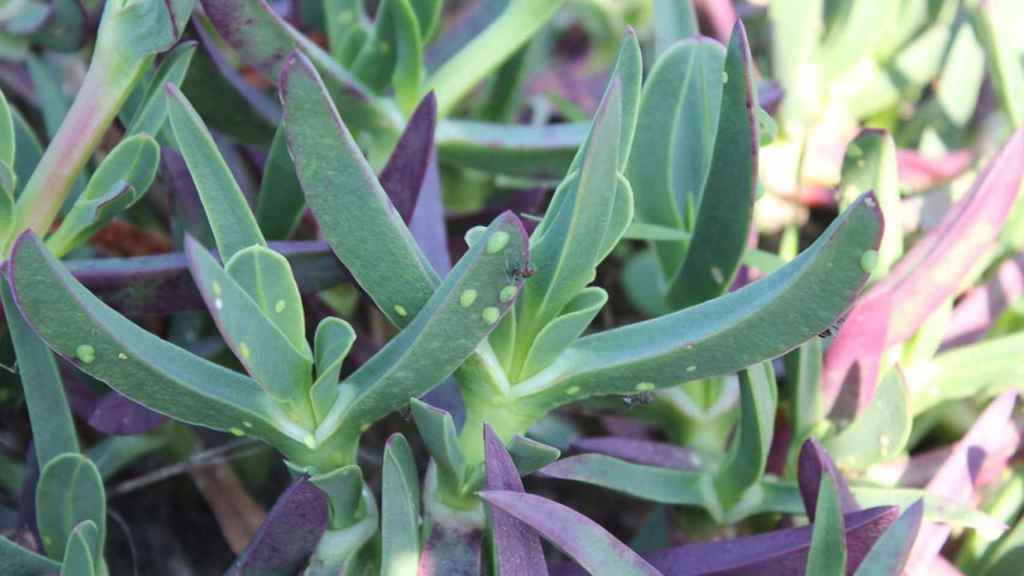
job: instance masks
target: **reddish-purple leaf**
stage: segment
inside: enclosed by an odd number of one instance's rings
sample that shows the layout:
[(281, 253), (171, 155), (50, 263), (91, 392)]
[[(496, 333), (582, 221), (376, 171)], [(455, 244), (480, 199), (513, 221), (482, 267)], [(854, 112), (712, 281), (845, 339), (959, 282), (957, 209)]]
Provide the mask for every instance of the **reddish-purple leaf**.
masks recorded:
[(931, 313), (958, 291), (964, 278), (988, 250), (992, 248), (1017, 196), (1024, 171), (1024, 129), (1016, 132), (980, 175), (969, 193), (948, 212), (941, 223), (918, 242), (891, 272), (854, 305), (827, 352), (823, 369), (824, 405), (835, 407), (833, 415), (852, 417), (871, 404), (878, 379), (882, 352), (888, 347), (902, 342), (912, 336)]
[(423, 183), (411, 222), (409, 226), (415, 240), (437, 273), (443, 277), (452, 267), (445, 218), (440, 176), (436, 152), (432, 151)]
[[(497, 559), (501, 576), (544, 576), (548, 574), (540, 539), (534, 531), (513, 516), (495, 507), (491, 507), (492, 530)], [(517, 469), (510, 455), (491, 427), (485, 424), (484, 431), (484, 441), (486, 460), (486, 489), (491, 490), (503, 490), (522, 493), (524, 489)]]
[(909, 190), (921, 191), (929, 189), (955, 178), (968, 169), (973, 161), (973, 156), (970, 150), (959, 150), (937, 157), (927, 157), (914, 150), (906, 149), (899, 149), (897, 153), (898, 174), (902, 187)]
[(693, 451), (683, 447), (671, 444), (642, 439), (612, 436), (608, 437), (578, 438), (572, 442), (572, 447), (580, 451), (603, 454), (635, 463), (684, 470), (694, 470), (699, 466)]
[(989, 283), (972, 288), (956, 305), (949, 322), (943, 343), (944, 349), (967, 345), (981, 340), (1005, 310), (1024, 296), (1024, 254), (1019, 254), (1015, 258), (1004, 261), (998, 268), (995, 276)]
[(584, 568), (594, 574), (651, 575), (661, 576), (659, 571), (603, 528), (585, 516), (563, 505), (535, 495), (509, 491), (488, 491), (479, 492), (481, 497), (493, 507), (499, 508), (530, 526), (572, 558)]
[[(929, 494), (942, 499), (952, 505), (968, 505), (977, 501), (979, 488), (999, 478), (1020, 445), (1020, 434), (1012, 418), (1018, 395), (1014, 390), (1000, 396), (988, 406), (961, 440), (956, 443), (952, 451), (925, 488)], [(923, 527), (911, 554), (908, 566), (910, 573), (927, 568), (939, 553), (951, 533), (951, 527), (944, 524), (926, 523)]]
[(482, 573), (482, 544), (483, 534), (481, 530), (475, 528), (434, 523), (427, 540), (420, 555), (417, 576), (477, 576)]
[(326, 494), (304, 476), (293, 483), (280, 497), (249, 544), (227, 573), (232, 576), (269, 573), (280, 574), (295, 574), (303, 565), (316, 546), (327, 527), (328, 517), (328, 500)]
[(826, 451), (818, 441), (812, 438), (804, 443), (799, 454), (797, 474), (800, 491), (808, 517), (813, 521), (817, 504), (817, 499), (823, 473), (828, 474), (836, 488), (838, 499), (843, 513), (847, 514), (861, 510), (845, 480)]
[(408, 225), (412, 219), (424, 182), (432, 153), (436, 120), (436, 101), (433, 92), (429, 92), (415, 109), (379, 177), (379, 181), (401, 217)]
[(125, 435), (140, 434), (153, 430), (167, 421), (167, 417), (151, 410), (135, 402), (115, 391), (110, 391), (98, 402), (89, 418), (88, 422), (94, 429), (109, 435)]
[[(715, 542), (694, 544), (650, 553), (644, 556), (666, 576), (790, 576), (803, 574), (811, 544), (813, 526), (804, 526)], [(898, 507), (877, 507), (844, 515), (845, 535), (847, 550), (847, 574), (852, 574), (881, 534), (895, 521), (899, 514)]]

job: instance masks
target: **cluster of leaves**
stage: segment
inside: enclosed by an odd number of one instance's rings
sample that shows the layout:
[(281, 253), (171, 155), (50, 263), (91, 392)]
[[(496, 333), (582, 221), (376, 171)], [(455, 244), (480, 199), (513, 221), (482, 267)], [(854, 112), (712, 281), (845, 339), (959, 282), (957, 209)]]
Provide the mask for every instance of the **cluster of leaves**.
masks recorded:
[[(892, 576), (931, 569), (989, 575), (1012, 574), (1021, 551), (1024, 474), (1014, 462), (1020, 443), (1015, 407), (1024, 354), (1024, 199), (1024, 76), (1013, 26), (1024, 14), (1011, 0), (772, 0), (766, 9), (722, 0), (551, 1), (315, 0), (273, 3), (262, 0), (13, 0), (0, 7), (0, 127), (0, 237), (6, 366), (0, 404), (13, 415), (24, 404), (31, 432), (5, 425), (2, 438), (26, 459), (0, 455), (0, 485), (19, 505), (0, 508), (0, 564), (7, 575), (104, 575), (132, 565), (111, 551), (106, 494), (113, 480), (158, 461), (193, 473), (203, 443), (267, 446), (268, 457), (242, 481), (222, 462), (221, 490), (203, 492), (236, 556), (228, 574), (320, 575), (751, 574)], [(246, 532), (247, 484), (264, 483), (275, 468), (290, 482)], [(618, 511), (591, 507), (566, 480), (632, 504)], [(76, 94), (69, 99), (62, 87), (77, 69)], [(953, 537), (960, 541), (956, 556), (940, 554)], [(179, 536), (155, 526), (165, 543)]]

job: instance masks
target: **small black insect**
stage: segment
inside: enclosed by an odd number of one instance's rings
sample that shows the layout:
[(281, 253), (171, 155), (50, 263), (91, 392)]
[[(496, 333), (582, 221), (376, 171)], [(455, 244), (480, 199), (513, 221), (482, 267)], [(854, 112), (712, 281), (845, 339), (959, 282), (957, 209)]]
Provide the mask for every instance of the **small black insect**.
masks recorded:
[(644, 392), (635, 394), (622, 396), (623, 403), (627, 406), (631, 407), (644, 406), (650, 404), (654, 399), (654, 394), (651, 392)]
[(530, 277), (535, 273), (535, 270), (529, 261), (524, 264), (516, 262), (517, 263), (507, 263), (506, 268), (506, 275), (512, 283), (518, 284)]
[(840, 317), (834, 322), (830, 325), (824, 330), (818, 334), (819, 338), (827, 338), (832, 336), (839, 331), (846, 319), (845, 317)]

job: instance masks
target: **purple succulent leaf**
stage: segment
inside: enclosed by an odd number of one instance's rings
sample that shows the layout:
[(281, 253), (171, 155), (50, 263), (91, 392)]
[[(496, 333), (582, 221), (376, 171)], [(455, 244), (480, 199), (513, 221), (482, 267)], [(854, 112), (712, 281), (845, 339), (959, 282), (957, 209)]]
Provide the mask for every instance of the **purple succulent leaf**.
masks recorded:
[(703, 22), (707, 22), (711, 36), (723, 42), (728, 41), (734, 24), (739, 18), (731, 0), (694, 0), (694, 6)]
[(99, 432), (110, 435), (125, 435), (140, 434), (153, 430), (167, 421), (167, 417), (151, 410), (135, 402), (115, 391), (110, 391), (98, 402), (88, 420), (89, 425)]
[(420, 555), (417, 576), (478, 576), (482, 571), (482, 554), (483, 534), (481, 530), (469, 527), (448, 525), (435, 522)]
[[(546, 576), (548, 572), (540, 540), (536, 533), (530, 527), (513, 516), (495, 507), (491, 507), (492, 531), (501, 576)], [(486, 472), (486, 489), (491, 490), (504, 490), (520, 493), (524, 492), (523, 484), (511, 456), (500, 439), (489, 425), (484, 426), (484, 437)]]
[(162, 173), (165, 174), (171, 203), (176, 218), (182, 226), (184, 231), (208, 245), (213, 243), (213, 236), (206, 217), (197, 189), (182, 155), (177, 150), (163, 145), (161, 152)]
[(99, 399), (97, 394), (85, 379), (85, 375), (64, 358), (56, 355), (61, 377), (69, 405), (74, 415), (84, 420), (88, 420), (94, 411)]
[[(803, 573), (811, 545), (813, 526), (804, 526), (714, 542), (694, 544), (653, 552), (644, 556), (666, 576), (791, 576)], [(845, 535), (847, 550), (847, 574), (852, 574), (878, 538), (898, 517), (899, 509), (895, 507), (877, 507), (844, 515)]]
[(812, 438), (805, 442), (800, 451), (797, 468), (797, 474), (800, 491), (808, 517), (813, 521), (817, 504), (818, 492), (820, 488), (822, 474), (828, 474), (831, 478), (835, 487), (840, 505), (843, 513), (848, 514), (861, 510), (845, 480), (826, 451), (818, 441)]
[[(969, 505), (977, 500), (979, 488), (999, 478), (1020, 446), (1020, 434), (1013, 420), (1013, 411), (1017, 401), (1017, 391), (1009, 391), (993, 400), (977, 419), (963, 438), (955, 444), (947, 459), (939, 468), (926, 487), (927, 492), (934, 497), (943, 499), (952, 505)], [(907, 569), (910, 573), (927, 568), (935, 559), (951, 533), (951, 526), (929, 522), (923, 526), (912, 551)]]
[(833, 406), (832, 415), (852, 418), (871, 403), (878, 380), (882, 351), (904, 341), (913, 335), (929, 315), (944, 302), (957, 294), (963, 279), (994, 244), (1017, 196), (1024, 173), (1024, 128), (1016, 132), (978, 177), (969, 193), (949, 210), (941, 223), (915, 244), (886, 277), (855, 303), (826, 354), (823, 370), (823, 391), (825, 406)]
[[(66, 261), (66, 268), (90, 290), (112, 307), (129, 316), (168, 314), (188, 310), (203, 309), (203, 302), (189, 273), (186, 258), (182, 252), (160, 255), (113, 259), (87, 259)], [(288, 258), (302, 294), (311, 294), (351, 279), (325, 242), (314, 241), (269, 242), (269, 247)]]
[(432, 153), (436, 120), (436, 100), (432, 91), (423, 99), (412, 114), (406, 126), (379, 177), (379, 181), (401, 217), (407, 224), (411, 222), (419, 201), (420, 193), (426, 185), (425, 180)]
[(676, 445), (644, 439), (611, 436), (607, 437), (579, 438), (572, 442), (572, 447), (579, 451), (603, 454), (639, 464), (684, 470), (694, 470), (698, 468), (698, 460), (693, 451)]
[(925, 156), (915, 150), (905, 149), (899, 149), (897, 153), (898, 174), (902, 187), (911, 190), (926, 190), (953, 179), (968, 169), (974, 158), (970, 150), (959, 150), (937, 157)]
[(440, 176), (436, 152), (432, 150), (421, 192), (409, 227), (415, 240), (429, 261), (441, 277), (451, 270), (452, 262), (445, 219)]
[(297, 480), (281, 495), (252, 539), (227, 573), (232, 576), (251, 573), (294, 574), (302, 567), (316, 546), (327, 527), (329, 511), (328, 496), (304, 476)]
[(972, 288), (956, 305), (949, 322), (942, 347), (946, 349), (962, 346), (980, 341), (1004, 311), (1024, 297), (1024, 254), (1019, 254), (1015, 257), (1005, 261), (998, 267), (995, 277), (986, 284)]
[(478, 493), (493, 508), (500, 509), (532, 527), (591, 573), (601, 573), (629, 575), (662, 575), (658, 570), (600, 526), (585, 516), (561, 504), (535, 495), (511, 491), (495, 491), (489, 490)]
[(855, 576), (900, 576), (907, 563), (913, 546), (918, 537), (924, 514), (924, 500), (919, 500), (906, 508), (896, 521), (883, 533), (873, 548), (868, 552)]

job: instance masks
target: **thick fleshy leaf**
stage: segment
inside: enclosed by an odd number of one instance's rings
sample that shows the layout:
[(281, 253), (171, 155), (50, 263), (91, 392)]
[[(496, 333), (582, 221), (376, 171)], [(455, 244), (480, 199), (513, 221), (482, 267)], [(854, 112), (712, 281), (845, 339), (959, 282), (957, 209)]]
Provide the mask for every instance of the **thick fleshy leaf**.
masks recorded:
[(166, 417), (147, 408), (137, 403), (115, 391), (110, 391), (98, 402), (89, 418), (89, 425), (96, 430), (109, 435), (129, 435), (145, 433), (159, 427), (167, 421)]
[[(697, 576), (703, 574), (718, 574), (727, 575), (756, 574), (760, 576), (790, 576), (804, 573), (812, 537), (812, 526), (788, 529), (708, 543), (699, 543), (646, 554), (646, 558), (666, 576)], [(898, 509), (894, 507), (880, 507), (844, 515), (845, 541), (848, 552), (847, 564), (850, 570), (855, 569), (879, 537), (898, 517)]]
[(140, 199), (155, 179), (160, 160), (160, 148), (155, 139), (147, 134), (140, 134), (122, 140), (104, 159), (90, 179), (84, 190), (52, 236), (47, 239), (47, 246), (61, 257), (83, 243), (93, 234)]
[(413, 321), (371, 359), (363, 365), (342, 384), (343, 390), (351, 388), (354, 398), (349, 402), (338, 402), (317, 430), (318, 442), (337, 432), (346, 450), (353, 448), (360, 429), (408, 402), (409, 398), (420, 396), (442, 382), (468, 358), (514, 304), (523, 280), (522, 275), (510, 274), (510, 270), (522, 270), (529, 262), (528, 240), (519, 220), (509, 212), (497, 219), (452, 270)]
[(451, 491), (459, 491), (467, 477), (466, 463), (458, 442), (458, 436), (453, 419), (449, 413), (434, 407), (413, 397), (410, 401), (412, 415), (429, 454), (437, 465), (439, 488)]
[(282, 240), (289, 238), (299, 223), (305, 208), (305, 199), (288, 150), (285, 131), (280, 127), (275, 133), (263, 172), (255, 214), (260, 229), (266, 238)]
[[(254, 301), (262, 314), (283, 334), (295, 349), (307, 356), (312, 357), (306, 340), (305, 319), (300, 294), (290, 266), (286, 258), (270, 249), (262, 246), (252, 246), (237, 253), (225, 262), (224, 270)], [(188, 243), (186, 243), (186, 256), (188, 256)]]
[(603, 257), (604, 240), (615, 205), (617, 193), (617, 164), (623, 108), (621, 80), (613, 78), (601, 107), (596, 114), (590, 142), (578, 174), (567, 177), (556, 194), (564, 199), (561, 205), (549, 213), (531, 240), (536, 272), (525, 285), (521, 308), (517, 318), (517, 354), (524, 359), (516, 363), (518, 371), (524, 369), (525, 354), (538, 335), (592, 279), (595, 268)]
[(534, 339), (521, 368), (521, 377), (529, 377), (551, 364), (564, 350), (584, 332), (608, 300), (608, 294), (600, 287), (589, 287), (582, 290), (564, 306), (559, 314), (540, 331)]
[(917, 415), (941, 403), (972, 397), (983, 391), (996, 390), (1020, 382), (1020, 359), (1024, 353), (1024, 333), (1017, 332), (1010, 335), (956, 348), (939, 354), (921, 372), (920, 376), (915, 380), (911, 398), (911, 413)]
[(845, 480), (834, 464), (831, 458), (821, 445), (816, 439), (811, 438), (804, 443), (800, 451), (797, 469), (797, 476), (801, 494), (808, 517), (813, 522), (815, 518), (819, 488), (823, 477), (828, 477), (835, 488), (836, 493), (843, 515), (855, 512), (860, 509)]
[(590, 125), (583, 123), (571, 123), (535, 126), (529, 125), (505, 125), (460, 119), (444, 120), (438, 125), (437, 136), (438, 153), (442, 162), (488, 172), (545, 181), (556, 181), (564, 177), (580, 145), (589, 133)]
[[(493, 540), (499, 571), (502, 576), (534, 575), (546, 576), (548, 572), (539, 537), (527, 525), (499, 508), (491, 507), (491, 517)], [(503, 490), (519, 493), (525, 492), (520, 475), (512, 458), (490, 426), (484, 425), (484, 438), (487, 490)]]
[(423, 36), (415, 9), (416, 0), (391, 0), (389, 13), (392, 23), (394, 40), (395, 64), (391, 79), (391, 83), (394, 89), (396, 100), (403, 111), (413, 110), (420, 97), (424, 75), (423, 62)]
[(41, 574), (56, 573), (61, 569), (61, 564), (44, 556), (35, 553), (13, 542), (5, 537), (0, 536), (0, 564), (10, 576), (37, 576)]
[(4, 278), (4, 285), (0, 288), (6, 321), (15, 353), (24, 397), (28, 410), (37, 462), (41, 468), (63, 453), (77, 453), (79, 449), (77, 436), (59, 370), (53, 354), (25, 320), (14, 301), (10, 287)]
[(566, 0), (511, 0), (493, 21), (470, 42), (435, 70), (428, 82), (429, 87), (437, 93), (439, 114), (443, 117), (448, 116), (470, 90), (529, 40), (557, 11)]
[[(970, 505), (975, 504), (978, 489), (986, 483), (998, 478), (1020, 446), (1021, 437), (1011, 417), (1017, 401), (1017, 392), (1011, 391), (996, 398), (975, 421), (965, 436), (957, 443), (947, 459), (926, 486), (927, 493), (947, 499), (951, 504)], [(929, 522), (922, 527), (920, 536), (914, 545), (906, 568), (911, 571), (923, 569), (930, 564), (946, 542), (951, 532), (951, 526)]]
[(561, 451), (556, 448), (518, 434), (512, 440), (507, 447), (515, 466), (519, 471), (520, 475), (524, 476), (532, 473), (558, 460)]
[(67, 545), (64, 552), (60, 576), (93, 576), (96, 572), (96, 567), (102, 555), (102, 544), (99, 540), (99, 532), (95, 523), (91, 520), (86, 520), (75, 526), (68, 539)]
[(217, 30), (238, 53), (243, 63), (254, 67), (272, 81), (277, 79), (286, 60), (293, 51), (301, 50), (322, 75), (331, 95), (344, 115), (346, 122), (355, 129), (375, 130), (396, 124), (393, 113), (385, 110), (384, 106), (370, 94), (369, 90), (314, 43), (281, 19), (265, 0), (200, 0), (206, 13)]
[(193, 18), (195, 23), (192, 27), (200, 43), (201, 48), (194, 57), (181, 89), (211, 129), (246, 143), (263, 146), (269, 145), (280, 123), (281, 111), (276, 101), (250, 82), (235, 66), (235, 60), (226, 55), (219, 40), (208, 28), (206, 21), (197, 13)]
[(389, 159), (379, 176), (379, 182), (404, 222), (409, 225), (413, 217), (428, 169), (435, 132), (436, 116), (436, 100), (431, 92), (420, 103), (411, 116)]
[(704, 302), (729, 290), (747, 245), (756, 195), (758, 144), (757, 120), (753, 117), (756, 100), (751, 69), (752, 62), (745, 29), (741, 21), (736, 22), (727, 51), (722, 77), (724, 83), (713, 152), (704, 192), (694, 200), (699, 207), (696, 216), (696, 224), (683, 261), (668, 290), (668, 302), (677, 309)]
[[(895, 143), (887, 132), (868, 128), (860, 133), (848, 146), (843, 162), (840, 186), (840, 206), (845, 207), (867, 190), (874, 191), (885, 221), (902, 222), (900, 211), (900, 192)], [(884, 276), (903, 251), (903, 231), (900, 226), (891, 226), (886, 229), (879, 247), (877, 260), (872, 279), (878, 279)]]
[(201, 198), (223, 261), (229, 260), (236, 252), (253, 245), (266, 245), (263, 237), (243, 193), (224, 160), (204, 123), (179, 89), (169, 84), (166, 88), (169, 98), (170, 121), (181, 152), (184, 157)]
[[(696, 215), (687, 213), (687, 207), (699, 203), (710, 168), (718, 128), (723, 86), (722, 77), (725, 55), (722, 45), (709, 39), (693, 38), (678, 43), (659, 58), (644, 85), (635, 139), (626, 174), (636, 193), (637, 215), (643, 222), (682, 232), (689, 231), (685, 224)], [(686, 253), (686, 243), (678, 241), (660, 241), (654, 244), (663, 276), (670, 279), (674, 276)], [(677, 3), (658, 1), (656, 7)]]
[(15, 129), (10, 107), (5, 95), (0, 90), (0, 161), (10, 167), (14, 167), (16, 152), (16, 148)]
[(310, 396), (317, 421), (322, 420), (334, 403), (339, 393), (338, 382), (343, 361), (348, 354), (356, 338), (355, 332), (351, 325), (339, 318), (327, 317), (318, 325), (314, 338), (316, 379), (310, 391)]
[(450, 251), (440, 171), (437, 160), (436, 153), (432, 153), (430, 159), (413, 215), (409, 224), (410, 230), (424, 255), (439, 275), (447, 274), (452, 265), (452, 255)]
[[(81, 282), (109, 305), (129, 316), (168, 314), (186, 310), (204, 310), (204, 303), (189, 272), (187, 260), (183, 252), (162, 255), (119, 258), (70, 260), (66, 264), (67, 269)], [(311, 241), (270, 243), (270, 248), (288, 258), (302, 294), (312, 294), (351, 280), (326, 243)]]
[(309, 482), (308, 478), (302, 477), (297, 480), (280, 496), (249, 544), (228, 571), (228, 575), (292, 576), (304, 563), (315, 548), (328, 524), (328, 500), (324, 492)]
[[(123, 50), (130, 51), (137, 59), (168, 50), (177, 42), (188, 22), (194, 6), (195, 0), (140, 0), (133, 2), (111, 2), (106, 5), (98, 34), (101, 49), (104, 41), (113, 42)], [(119, 38), (111, 39), (115, 34)]]
[(331, 511), (330, 520), (331, 529), (348, 526), (355, 520), (360, 502), (365, 497), (363, 476), (361, 469), (355, 465), (348, 465), (311, 477), (310, 481), (325, 493), (329, 501)]
[(43, 546), (50, 558), (61, 559), (73, 531), (80, 522), (91, 520), (99, 530), (98, 539), (98, 549), (102, 550), (105, 539), (106, 513), (106, 502), (102, 478), (93, 463), (81, 455), (68, 453), (53, 459), (42, 469), (36, 491), (36, 517)]
[(592, 395), (633, 393), (647, 382), (658, 388), (731, 372), (782, 354), (826, 329), (849, 308), (869, 274), (862, 263), (864, 253), (876, 250), (883, 228), (874, 198), (868, 194), (841, 215), (814, 244), (787, 265), (765, 278), (712, 301), (672, 314), (582, 338), (567, 349), (557, 363), (516, 386), (516, 394), (537, 407), (546, 409)]
[(159, 134), (167, 119), (168, 109), (167, 95), (163, 87), (168, 83), (178, 86), (184, 81), (197, 47), (197, 42), (189, 41), (180, 44), (171, 52), (165, 56), (142, 97), (140, 104), (127, 125), (126, 135), (147, 134), (154, 136)]
[[(189, 237), (186, 241), (186, 251), (193, 277), (222, 336), (248, 372), (275, 401), (296, 403), (303, 396), (311, 383), (312, 356), (304, 339), (304, 330), (300, 332), (302, 348), (293, 341), (294, 330), (284, 331), (265, 313), (261, 302), (257, 302), (246, 288), (258, 286), (259, 281), (243, 284), (218, 265), (212, 255)], [(228, 263), (233, 263), (238, 256), (244, 259), (253, 246), (237, 253)], [(260, 270), (260, 265), (248, 267), (252, 271)], [(293, 308), (299, 299), (296, 292)], [(288, 312), (285, 306), (282, 312)]]
[(854, 576), (898, 576), (902, 573), (918, 534), (923, 518), (924, 507), (923, 502), (919, 501), (906, 509), (895, 522), (886, 529), (879, 537), (857, 569)]
[(601, 454), (585, 454), (561, 459), (545, 467), (538, 472), (539, 476), (579, 481), (605, 487), (647, 500), (667, 504), (677, 504), (703, 506), (707, 500), (701, 476), (696, 470), (675, 469), (651, 465), (636, 464)]
[(1024, 295), (1024, 255), (1018, 255), (1000, 264), (993, 277), (988, 283), (971, 288), (955, 305), (952, 316), (949, 321), (943, 343), (943, 348), (951, 348), (976, 342), (984, 337), (992, 326), (1007, 308), (1020, 300)]
[(824, 418), (821, 396), (821, 375), (823, 354), (821, 338), (812, 338), (785, 356), (784, 361), (786, 380), (786, 386), (784, 390), (788, 391), (790, 425), (793, 429), (794, 438), (798, 441), (810, 433), (813, 427)]
[(384, 452), (382, 488), (381, 529), (381, 576), (416, 576), (420, 547), (420, 495), (418, 471), (410, 446), (401, 434), (394, 434), (388, 439)]
[(871, 404), (836, 435), (825, 439), (825, 445), (841, 467), (858, 470), (872, 464), (900, 454), (904, 449), (910, 436), (912, 421), (909, 398), (904, 377), (899, 368), (894, 368), (880, 383)]
[(666, 52), (670, 47), (680, 41), (699, 34), (699, 29), (697, 17), (692, 0), (654, 0), (654, 54), (659, 56)]
[(774, 430), (777, 401), (777, 386), (771, 362), (764, 362), (740, 372), (740, 419), (727, 459), (716, 475), (715, 486), (720, 499), (727, 507), (731, 507), (747, 489), (756, 484), (763, 476), (768, 458)]
[(971, 191), (949, 211), (939, 226), (920, 239), (884, 280), (878, 283), (858, 301), (833, 341), (826, 355), (823, 377), (823, 386), (826, 405), (831, 406), (843, 395), (839, 410), (848, 417), (866, 408), (871, 403), (881, 367), (881, 355), (884, 349), (908, 339), (934, 310), (958, 292), (964, 278), (975, 266), (979, 258), (992, 247), (1018, 193), (1024, 170), (1024, 129), (1014, 134), (979, 176)]
[(699, 458), (692, 450), (673, 444), (635, 438), (609, 436), (605, 437), (579, 438), (573, 441), (572, 446), (578, 450), (610, 456), (634, 463), (683, 470), (696, 470), (699, 464)]
[(844, 538), (845, 529), (843, 516), (835, 484), (830, 475), (821, 475), (813, 523), (811, 545), (804, 574), (818, 576), (845, 576), (846, 552)]
[(57, 0), (52, 3), (52, 11), (44, 27), (33, 35), (33, 40), (51, 49), (63, 52), (72, 52), (78, 49), (85, 40), (87, 29), (86, 17), (80, 2), (73, 0)]
[(513, 491), (499, 490), (489, 490), (478, 493), (485, 501), (531, 527), (563, 551), (591, 573), (608, 574), (660, 576), (660, 572), (604, 529), (585, 516), (565, 506), (538, 496)]
[(435, 521), (425, 542), (420, 556), (416, 574), (422, 576), (476, 575), (482, 573), (483, 530), (457, 525), (450, 525)]
[(1024, 88), (1024, 75), (1019, 64), (1019, 52), (1016, 48), (1014, 24), (1017, 20), (1016, 7), (1013, 2), (993, 1), (976, 4), (976, 29), (987, 54), (988, 66), (993, 79), (997, 94), (1013, 125), (1019, 127), (1024, 123), (1024, 106), (1021, 102), (1019, 96)]
[(316, 216), (328, 242), (356, 280), (390, 320), (400, 328), (409, 323), (425, 304), (438, 282), (437, 276), (421, 252), (339, 116), (312, 64), (302, 54), (294, 53), (282, 71), (280, 94), (285, 110), (285, 126), (293, 159), (309, 205)]
[(9, 273), (17, 304), (29, 322), (56, 352), (73, 361), (80, 369), (147, 407), (182, 421), (226, 431), (235, 430), (262, 438), (287, 454), (306, 449), (301, 443), (305, 432), (272, 416), (257, 384), (249, 378), (193, 355), (135, 325), (101, 302), (72, 277), (46, 250), (33, 234), (25, 234), (16, 243)]

